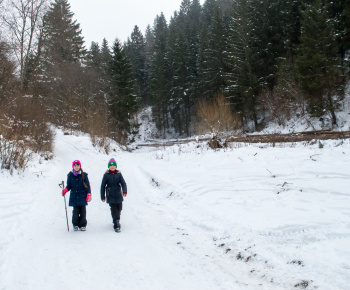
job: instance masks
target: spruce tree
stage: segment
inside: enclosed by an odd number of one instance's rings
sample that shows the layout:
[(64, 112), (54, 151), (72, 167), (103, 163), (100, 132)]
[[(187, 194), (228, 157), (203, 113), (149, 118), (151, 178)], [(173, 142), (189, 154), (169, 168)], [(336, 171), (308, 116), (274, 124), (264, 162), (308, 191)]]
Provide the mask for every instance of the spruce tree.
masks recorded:
[(135, 113), (137, 112), (139, 104), (137, 96), (135, 94), (135, 81), (130, 62), (119, 40), (117, 38), (113, 44), (112, 57), (110, 65), (111, 85), (111, 90), (109, 93), (109, 103), (111, 123), (114, 133), (114, 138), (120, 142), (126, 142), (128, 136), (131, 132), (131, 125), (130, 121)]
[(143, 104), (147, 104), (149, 100), (148, 76), (146, 69), (146, 47), (145, 40), (141, 32), (137, 26), (135, 26), (130, 39), (127, 46), (128, 50), (128, 55), (131, 62), (135, 77), (138, 85), (139, 91), (138, 95), (142, 98)]
[[(346, 62), (346, 54), (350, 49), (350, 1), (344, 0), (340, 0), (336, 1), (326, 0), (325, 2), (329, 16), (334, 23), (334, 27), (336, 35), (335, 38), (339, 49), (339, 53), (344, 61)], [(348, 64), (344, 63), (343, 65), (345, 66)]]
[[(145, 69), (147, 73), (146, 73), (149, 77), (151, 65), (153, 56), (155, 51), (155, 39), (154, 32), (151, 27), (152, 26), (148, 25), (145, 32)], [(150, 86), (149, 81), (148, 82), (148, 86)]]
[(51, 5), (49, 11), (45, 14), (44, 20), (42, 50), (42, 54), (46, 61), (52, 63), (74, 62), (75, 63), (82, 62), (86, 54), (86, 50), (84, 46), (84, 41), (81, 32), (80, 25), (77, 21), (73, 19), (74, 14), (70, 11), (71, 7), (67, 0), (55, 0)]
[(52, 121), (67, 125), (71, 127), (81, 123), (85, 115), (84, 108), (88, 102), (82, 98), (83, 92), (78, 93), (79, 90), (84, 90), (81, 83), (84, 73), (82, 65), (86, 55), (86, 51), (81, 33), (80, 25), (73, 18), (74, 14), (70, 10), (70, 5), (67, 0), (55, 0), (51, 5), (48, 11), (45, 15), (39, 54), (41, 59), (41, 82), (43, 91), (40, 93), (47, 96), (46, 104), (48, 113), (52, 116)]
[(99, 45), (97, 42), (92, 42), (89, 50), (87, 56), (87, 62), (88, 66), (89, 66), (99, 71), (100, 71), (101, 67), (101, 61), (102, 63), (101, 57), (101, 53)]
[(189, 62), (188, 66), (190, 71), (190, 76), (189, 80), (191, 84), (188, 93), (193, 103), (199, 96), (198, 88), (199, 84), (198, 63), (198, 58), (200, 43), (199, 37), (200, 33), (200, 25), (201, 11), (202, 9), (199, 0), (193, 0), (189, 9), (187, 16), (189, 20), (188, 24), (189, 26), (189, 34), (187, 39), (189, 46)]
[(110, 67), (112, 59), (112, 56), (108, 42), (105, 38), (104, 38), (102, 42), (100, 54), (101, 60), (101, 68), (100, 68), (102, 72), (102, 79), (104, 86), (104, 91), (109, 91), (110, 89), (111, 84), (110, 75)]
[(336, 41), (335, 24), (334, 18), (329, 18), (328, 7), (324, 5), (322, 0), (316, 0), (314, 4), (306, 5), (302, 13), (301, 40), (300, 50), (297, 61), (301, 88), (302, 88), (308, 97), (309, 103), (309, 111), (313, 116), (320, 117), (327, 112), (331, 114), (333, 126), (337, 123), (335, 112), (337, 108), (337, 100), (343, 96), (345, 82), (342, 65), (342, 60), (339, 54), (339, 48)]
[(209, 48), (209, 38), (208, 34), (209, 28), (211, 24), (217, 4), (217, 0), (206, 0), (202, 8), (201, 13), (199, 28), (199, 33), (197, 62), (197, 70), (198, 76), (195, 91), (195, 95), (197, 100), (205, 97), (205, 86), (204, 71), (206, 68), (206, 57), (205, 53)]
[(226, 86), (226, 81), (224, 76), (227, 69), (224, 59), (224, 53), (226, 49), (227, 44), (226, 40), (227, 32), (227, 28), (223, 20), (219, 7), (217, 6), (209, 29), (208, 36), (208, 43), (207, 47), (204, 52), (204, 57), (202, 65), (203, 91), (205, 97), (212, 99), (216, 95), (223, 93), (224, 89)]
[(192, 104), (191, 100), (190, 89), (191, 85), (190, 80), (191, 73), (190, 66), (190, 47), (184, 31), (177, 26), (178, 23), (176, 18), (174, 18), (169, 26), (169, 32), (168, 47), (167, 60), (172, 64), (169, 69), (170, 77), (170, 88), (169, 94), (170, 98), (169, 105), (174, 128), (176, 133), (189, 135), (190, 120), (191, 120), (190, 112)]
[(151, 65), (150, 76), (150, 82), (152, 109), (153, 117), (156, 123), (157, 127), (162, 133), (165, 139), (166, 134), (166, 129), (169, 128), (169, 80), (169, 66), (167, 58), (168, 25), (162, 12), (161, 15), (156, 17), (154, 27), (154, 52)]
[(102, 42), (101, 49), (101, 55), (102, 67), (103, 67), (107, 70), (111, 61), (112, 57), (111, 56), (111, 52), (109, 46), (108, 41), (104, 38)]
[(236, 112), (240, 113), (243, 117), (250, 118), (255, 116), (255, 102), (258, 92), (259, 84), (258, 77), (255, 70), (255, 64), (253, 60), (254, 54), (254, 48), (253, 46), (254, 40), (252, 32), (253, 28), (252, 15), (252, 10), (250, 4), (250, 0), (237, 0), (234, 5), (232, 17), (230, 24), (227, 49), (224, 55), (225, 63), (229, 68), (225, 75), (227, 86), (225, 90), (227, 96), (230, 100)]
[(202, 12), (201, 21), (208, 27), (211, 23), (215, 13), (215, 10), (217, 6), (217, 0), (206, 0), (203, 5), (202, 10)]

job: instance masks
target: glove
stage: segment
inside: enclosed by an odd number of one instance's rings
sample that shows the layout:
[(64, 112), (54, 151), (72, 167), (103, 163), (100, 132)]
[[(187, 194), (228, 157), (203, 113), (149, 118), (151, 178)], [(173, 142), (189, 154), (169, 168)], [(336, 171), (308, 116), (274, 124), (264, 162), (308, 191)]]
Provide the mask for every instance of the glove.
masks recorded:
[(91, 193), (88, 193), (86, 199), (87, 202), (90, 202), (92, 198), (91, 195)]
[(66, 188), (62, 190), (62, 196), (66, 196), (65, 195), (68, 191), (68, 189)]
[(124, 191), (122, 195), (124, 196), (122, 197), (124, 197), (128, 196), (127, 195), (126, 191), (125, 193)]

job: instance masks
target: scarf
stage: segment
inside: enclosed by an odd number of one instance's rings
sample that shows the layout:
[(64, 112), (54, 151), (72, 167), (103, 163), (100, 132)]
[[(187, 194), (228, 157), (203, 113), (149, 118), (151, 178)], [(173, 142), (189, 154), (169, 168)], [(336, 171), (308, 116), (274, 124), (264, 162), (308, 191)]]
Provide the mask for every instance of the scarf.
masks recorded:
[(74, 176), (79, 176), (77, 175), (81, 174), (81, 170), (77, 171), (76, 172), (73, 168), (72, 172)]

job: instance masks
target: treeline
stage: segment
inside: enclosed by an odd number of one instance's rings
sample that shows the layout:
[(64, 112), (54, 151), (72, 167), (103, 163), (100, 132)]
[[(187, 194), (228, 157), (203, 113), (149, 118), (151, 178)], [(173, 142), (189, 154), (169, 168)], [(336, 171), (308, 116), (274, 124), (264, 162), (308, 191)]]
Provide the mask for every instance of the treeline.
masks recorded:
[(98, 56), (94, 57), (93, 49), (88, 53), (81, 32), (80, 26), (74, 18), (67, 0), (56, 0), (50, 3), (46, 0), (0, 0), (1, 21), (0, 27), (0, 167), (12, 170), (16, 168), (24, 168), (30, 159), (32, 152), (38, 152), (45, 158), (51, 158), (53, 136), (49, 125), (62, 126), (66, 132), (70, 130), (79, 130), (90, 133), (93, 143), (108, 152), (110, 137), (123, 144), (129, 141), (137, 125), (133, 123), (133, 117), (139, 106), (138, 98), (135, 92), (136, 85), (130, 63), (120, 42), (116, 40), (111, 49), (105, 44), (98, 52)]
[(139, 107), (138, 97), (135, 93), (136, 85), (130, 63), (120, 42), (116, 40), (111, 48), (105, 42), (100, 49), (96, 46), (97, 55), (92, 45), (90, 52), (86, 49), (79, 24), (73, 18), (69, 2), (65, 0), (55, 0), (50, 3), (46, 0), (5, 0), (0, 2), (1, 19), (0, 26), (0, 153), (1, 167), (9, 169), (24, 168), (30, 157), (30, 152), (37, 152), (50, 159), (52, 148), (52, 135), (50, 124), (63, 127), (66, 132), (70, 130), (80, 130), (91, 134), (92, 143), (108, 152), (110, 137), (123, 144), (130, 142), (137, 125), (132, 119)]
[(125, 46), (128, 56), (132, 63), (135, 77), (138, 83), (139, 93), (145, 104), (151, 104), (158, 128), (164, 132), (171, 126), (181, 135), (191, 135), (197, 102), (204, 99), (211, 101), (218, 95), (224, 95), (233, 112), (239, 115), (246, 130), (257, 130), (270, 120), (281, 123), (288, 119), (291, 114), (303, 114), (307, 112), (312, 116), (320, 118), (330, 116), (332, 125), (336, 125), (337, 121), (335, 113), (344, 94), (344, 90), (349, 74), (348, 54), (350, 47), (350, 2), (345, 0), (262, 0), (206, 0), (203, 6), (196, 0), (183, 0), (179, 11), (173, 16), (168, 25), (163, 15), (157, 16), (152, 27), (148, 27), (144, 37), (136, 26)]

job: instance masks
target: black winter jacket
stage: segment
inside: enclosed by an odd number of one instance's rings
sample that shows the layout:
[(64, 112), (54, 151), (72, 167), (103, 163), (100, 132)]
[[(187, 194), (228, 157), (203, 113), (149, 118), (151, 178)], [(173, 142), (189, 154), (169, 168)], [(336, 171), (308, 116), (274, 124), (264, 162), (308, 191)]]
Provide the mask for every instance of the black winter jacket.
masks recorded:
[(118, 169), (115, 173), (111, 173), (108, 169), (103, 177), (101, 185), (101, 200), (106, 200), (105, 196), (107, 195), (107, 203), (116, 204), (121, 203), (123, 202), (123, 198), (122, 193), (123, 192), (127, 193), (127, 187), (123, 177), (120, 171)]
[(88, 173), (84, 172), (84, 181), (87, 186), (87, 188), (84, 187), (83, 183), (82, 174), (80, 174), (76, 176), (71, 172), (69, 172), (67, 176), (67, 187), (66, 185), (67, 190), (70, 190), (69, 206), (74, 206), (72, 207), (88, 205), (86, 201), (87, 193), (91, 193), (90, 185), (88, 177)]

